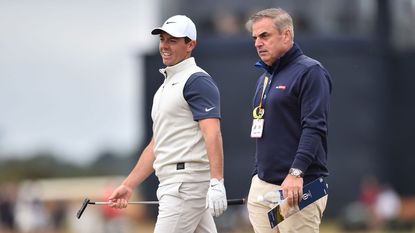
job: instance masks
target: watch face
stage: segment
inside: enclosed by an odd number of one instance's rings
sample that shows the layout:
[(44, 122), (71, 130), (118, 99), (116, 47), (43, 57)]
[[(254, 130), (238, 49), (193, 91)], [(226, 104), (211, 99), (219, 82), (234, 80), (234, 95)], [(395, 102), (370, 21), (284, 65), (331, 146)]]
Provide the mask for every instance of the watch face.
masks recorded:
[(291, 175), (299, 177), (302, 175), (302, 171), (301, 170), (292, 168), (290, 172)]

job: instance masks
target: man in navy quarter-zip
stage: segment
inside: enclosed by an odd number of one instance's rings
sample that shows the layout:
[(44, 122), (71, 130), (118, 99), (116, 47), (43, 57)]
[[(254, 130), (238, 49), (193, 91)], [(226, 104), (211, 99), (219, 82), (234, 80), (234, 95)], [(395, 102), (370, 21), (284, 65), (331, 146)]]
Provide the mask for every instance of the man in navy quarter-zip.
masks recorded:
[(215, 82), (204, 70), (197, 66), (195, 60), (191, 54), (196, 45), (196, 28), (193, 22), (187, 17), (183, 15), (176, 15), (166, 20), (162, 27), (156, 28), (152, 31), (152, 35), (159, 35), (159, 50), (163, 63), (166, 67), (159, 70), (165, 79), (154, 96), (151, 114), (153, 122), (153, 138), (142, 153), (136, 165), (129, 175), (109, 198), (114, 208), (125, 208), (132, 194), (132, 190), (142, 182), (154, 171), (160, 183), (156, 193), (159, 200), (159, 211), (154, 233), (217, 233), (216, 227), (212, 215), (217, 217), (227, 209), (227, 202), (223, 176), (223, 158), (222, 139), (220, 127), (220, 94)]
[(275, 232), (287, 233), (292, 232), (304, 233), (313, 232), (319, 232), (319, 227), (327, 202), (327, 195), (320, 198), (284, 220), (276, 228), (271, 228), (267, 213), (270, 209), (269, 204), (257, 198), (266, 193), (281, 190), (290, 207), (297, 208), (303, 197), (303, 186), (317, 179), (328, 176), (327, 159), (327, 125), (329, 106), (329, 100), (332, 87), (330, 76), (324, 67), (317, 61), (305, 55), (294, 41), (293, 21), (290, 15), (282, 9), (271, 8), (260, 11), (253, 15), (246, 24), (247, 28), (251, 33), (260, 61), (255, 65), (265, 71), (258, 80), (255, 94), (253, 100), (253, 119), (251, 135), (256, 141), (255, 164), (248, 199), (248, 209), (250, 221), (256, 233)]

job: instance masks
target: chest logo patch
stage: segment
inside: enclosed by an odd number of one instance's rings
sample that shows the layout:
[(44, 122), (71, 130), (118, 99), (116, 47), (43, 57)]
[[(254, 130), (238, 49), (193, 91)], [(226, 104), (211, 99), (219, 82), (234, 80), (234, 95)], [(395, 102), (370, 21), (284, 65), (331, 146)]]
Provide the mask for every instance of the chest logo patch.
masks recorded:
[(276, 86), (276, 89), (283, 90), (287, 89), (286, 88), (286, 86), (284, 85), (280, 85)]

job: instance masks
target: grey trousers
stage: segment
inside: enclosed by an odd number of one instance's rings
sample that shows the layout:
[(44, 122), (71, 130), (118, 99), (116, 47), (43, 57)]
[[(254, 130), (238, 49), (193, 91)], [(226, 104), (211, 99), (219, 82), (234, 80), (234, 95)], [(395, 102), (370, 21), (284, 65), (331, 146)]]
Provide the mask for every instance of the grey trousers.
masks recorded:
[(159, 202), (159, 211), (154, 232), (157, 233), (217, 233), (216, 226), (212, 216), (206, 207), (206, 197), (209, 186), (209, 182), (200, 182), (196, 183), (176, 183), (160, 186), (157, 191), (157, 195)]

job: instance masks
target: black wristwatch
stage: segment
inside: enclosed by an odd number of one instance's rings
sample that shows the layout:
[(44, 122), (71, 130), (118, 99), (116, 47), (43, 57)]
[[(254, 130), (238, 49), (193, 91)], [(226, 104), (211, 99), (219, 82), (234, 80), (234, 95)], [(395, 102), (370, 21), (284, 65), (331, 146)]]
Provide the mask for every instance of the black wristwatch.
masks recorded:
[(294, 168), (290, 168), (289, 173), (289, 174), (298, 178), (302, 178), (304, 175), (303, 171), (299, 170), (301, 169)]

